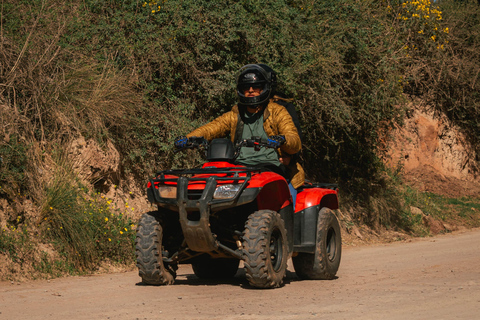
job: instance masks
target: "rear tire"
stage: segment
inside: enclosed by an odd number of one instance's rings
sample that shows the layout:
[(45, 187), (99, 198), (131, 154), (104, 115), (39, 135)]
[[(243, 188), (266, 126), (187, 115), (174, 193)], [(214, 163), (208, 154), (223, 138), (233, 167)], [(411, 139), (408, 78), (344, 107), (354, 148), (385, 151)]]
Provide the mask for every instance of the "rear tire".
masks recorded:
[(260, 210), (250, 215), (246, 223), (243, 239), (243, 252), (246, 276), (251, 286), (259, 288), (271, 288), (280, 287), (283, 283), (286, 272), (288, 253), (287, 235), (284, 222), (280, 215), (276, 212), (268, 210)]
[(209, 256), (205, 256), (199, 258), (192, 263), (192, 268), (196, 276), (201, 279), (224, 279), (233, 278), (237, 273), (239, 264), (239, 260), (235, 259), (225, 259), (227, 258), (214, 259)]
[(338, 270), (341, 257), (341, 240), (340, 227), (337, 218), (331, 209), (324, 207), (319, 211), (317, 225), (316, 244), (315, 253), (298, 253), (298, 255), (292, 258), (293, 263), (296, 273), (301, 279), (312, 280), (330, 280), (334, 278)]
[(173, 283), (176, 275), (174, 270), (163, 262), (162, 251), (162, 244), (163, 230), (159, 220), (159, 212), (154, 211), (143, 214), (139, 222), (136, 234), (136, 240), (135, 245), (138, 271), (143, 283), (151, 285), (168, 285)]

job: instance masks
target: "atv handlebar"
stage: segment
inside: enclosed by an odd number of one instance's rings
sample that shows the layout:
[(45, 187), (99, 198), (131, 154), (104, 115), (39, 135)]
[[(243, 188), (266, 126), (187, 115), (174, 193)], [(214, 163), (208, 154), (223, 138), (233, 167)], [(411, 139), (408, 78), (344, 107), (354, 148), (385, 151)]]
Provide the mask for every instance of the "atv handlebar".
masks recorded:
[(261, 147), (269, 148), (273, 148), (272, 147), (268, 142), (268, 141), (259, 137), (253, 137), (250, 139), (244, 139), (237, 143), (235, 147), (236, 150), (240, 150), (240, 148), (245, 147), (252, 147), (257, 151), (259, 151)]
[[(253, 137), (249, 139), (243, 139), (237, 143), (234, 147), (235, 152), (234, 159), (236, 159), (240, 153), (240, 149), (243, 147), (250, 147), (255, 149), (255, 151), (259, 151), (262, 147), (269, 148), (277, 148), (277, 146), (272, 145), (272, 143), (267, 140), (257, 136), (258, 137)], [(202, 137), (188, 137), (185, 146), (176, 149), (176, 153), (177, 152), (187, 149), (192, 149), (196, 148), (203, 147), (203, 149), (208, 150), (209, 146), (209, 141)]]
[(178, 152), (187, 149), (191, 149), (201, 147), (207, 148), (208, 146), (208, 140), (202, 137), (188, 137), (185, 146), (176, 148), (175, 152)]

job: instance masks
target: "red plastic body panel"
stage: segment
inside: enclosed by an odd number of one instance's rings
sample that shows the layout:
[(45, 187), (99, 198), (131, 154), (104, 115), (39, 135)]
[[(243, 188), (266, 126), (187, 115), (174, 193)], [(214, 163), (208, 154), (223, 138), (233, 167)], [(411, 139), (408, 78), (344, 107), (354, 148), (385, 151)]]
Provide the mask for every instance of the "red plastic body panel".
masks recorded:
[(297, 212), (309, 207), (315, 206), (321, 204), (321, 207), (327, 207), (334, 210), (339, 208), (338, 201), (338, 194), (336, 190), (329, 189), (323, 188), (311, 188), (309, 189), (305, 189), (297, 194), (295, 212)]
[[(172, 181), (167, 181), (163, 184), (171, 186), (175, 186), (176, 184), (176, 182)], [(165, 175), (165, 178), (168, 179), (178, 179), (178, 176), (172, 175)], [(155, 182), (155, 188), (159, 189), (158, 188), (159, 182)], [(151, 186), (151, 182), (148, 182), (147, 184), (147, 188), (150, 188)]]
[(212, 167), (219, 168), (230, 168), (230, 167), (234, 168), (235, 167), (242, 168), (245, 166), (241, 165), (235, 165), (228, 162), (223, 161), (219, 162), (208, 162), (202, 165), (202, 168), (214, 168)]
[(288, 186), (285, 180), (281, 176), (277, 175), (281, 179), (267, 183), (262, 189), (257, 198), (257, 205), (259, 210), (267, 209), (272, 210), (277, 212), (281, 209), (293, 203)]

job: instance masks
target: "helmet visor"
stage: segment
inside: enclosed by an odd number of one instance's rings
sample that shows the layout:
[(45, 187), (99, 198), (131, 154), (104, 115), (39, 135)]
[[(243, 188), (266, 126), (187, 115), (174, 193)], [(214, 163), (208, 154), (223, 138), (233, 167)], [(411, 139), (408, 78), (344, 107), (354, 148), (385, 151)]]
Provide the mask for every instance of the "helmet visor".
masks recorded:
[(244, 94), (252, 90), (255, 91), (259, 92), (263, 92), (265, 85), (264, 83), (243, 83), (238, 86), (238, 90), (242, 93)]

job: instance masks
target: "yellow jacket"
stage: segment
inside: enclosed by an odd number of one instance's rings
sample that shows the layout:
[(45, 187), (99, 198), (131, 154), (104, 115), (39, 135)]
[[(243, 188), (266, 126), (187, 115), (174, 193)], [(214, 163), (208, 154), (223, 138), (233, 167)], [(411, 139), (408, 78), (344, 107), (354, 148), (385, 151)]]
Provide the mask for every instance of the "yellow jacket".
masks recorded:
[[(296, 128), (289, 113), (283, 106), (276, 103), (271, 100), (264, 110), (263, 118), (264, 120), (263, 126), (267, 136), (280, 135), (285, 136), (286, 142), (280, 147), (281, 151), (290, 154), (295, 154), (301, 150), (301, 141)], [(232, 142), (238, 141), (242, 138), (243, 123), (239, 113), (238, 106), (234, 106), (231, 111), (227, 112), (210, 122), (188, 134), (187, 137), (197, 136), (203, 137), (209, 141), (216, 138), (222, 138), (230, 135)], [(292, 187), (297, 188), (303, 185), (305, 177), (304, 171), (300, 164), (296, 163), (287, 167), (290, 172)]]

